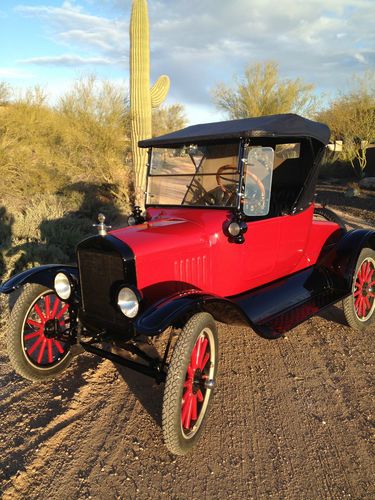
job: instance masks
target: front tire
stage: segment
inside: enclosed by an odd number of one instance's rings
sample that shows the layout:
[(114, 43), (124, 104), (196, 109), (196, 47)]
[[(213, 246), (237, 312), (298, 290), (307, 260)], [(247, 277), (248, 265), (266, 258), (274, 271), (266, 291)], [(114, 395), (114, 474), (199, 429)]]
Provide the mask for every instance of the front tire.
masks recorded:
[(354, 330), (362, 331), (370, 325), (374, 323), (375, 317), (375, 251), (369, 248), (364, 248), (361, 252), (358, 259), (353, 279), (352, 294), (343, 300), (343, 307), (345, 316), (348, 323)]
[(71, 325), (71, 316), (69, 310), (69, 305), (60, 300), (53, 290), (37, 284), (30, 284), (23, 288), (12, 309), (7, 334), (7, 349), (10, 362), (17, 373), (28, 380), (42, 382), (54, 378), (68, 366), (71, 360), (70, 343), (54, 337), (49, 331), (53, 322), (57, 322), (62, 331), (68, 329)]
[(163, 401), (162, 424), (165, 444), (170, 451), (177, 455), (184, 455), (196, 444), (203, 429), (204, 422), (212, 399), (212, 394), (217, 372), (218, 344), (216, 323), (211, 315), (207, 313), (198, 313), (191, 317), (185, 325), (176, 343), (168, 370)]

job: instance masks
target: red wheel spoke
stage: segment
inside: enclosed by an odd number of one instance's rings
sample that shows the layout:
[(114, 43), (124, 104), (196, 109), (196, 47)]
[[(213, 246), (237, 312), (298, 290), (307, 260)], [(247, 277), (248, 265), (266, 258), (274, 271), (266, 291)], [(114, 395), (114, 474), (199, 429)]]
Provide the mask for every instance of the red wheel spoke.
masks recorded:
[(361, 267), (358, 272), (357, 277), (357, 279), (361, 286), (363, 283), (362, 268), (363, 267)]
[(371, 275), (373, 270), (370, 262), (367, 262), (366, 273), (365, 277), (365, 281), (369, 281)]
[(198, 362), (198, 367), (201, 369), (202, 362), (206, 353), (208, 342), (207, 338), (205, 338), (202, 343), (199, 357)]
[(38, 363), (40, 364), (42, 361), (44, 353), (47, 343), (48, 339), (44, 338), (44, 339), (41, 346), (37, 360)]
[(196, 421), (197, 419), (197, 397), (198, 396), (194, 395), (192, 397), (192, 412), (191, 417), (193, 421)]
[(361, 277), (363, 281), (365, 281), (367, 273), (367, 262), (364, 262), (361, 267), (360, 271), (361, 273)]
[(69, 308), (69, 304), (65, 304), (65, 305), (56, 316), (56, 318), (60, 319), (63, 315), (68, 309)]
[(368, 263), (366, 262), (362, 265), (361, 270), (362, 276), (362, 280), (365, 281), (366, 279), (368, 267), (367, 266)]
[(357, 299), (355, 305), (358, 316), (361, 316), (362, 306), (362, 301), (363, 297), (361, 294)]
[(50, 317), (50, 297), (51, 296), (47, 295), (44, 297), (45, 311), (46, 319), (49, 319)]
[(52, 311), (51, 312), (51, 316), (50, 314), (51, 319), (54, 319), (57, 313), (58, 308), (60, 304), (60, 300), (56, 295), (55, 298)]
[(188, 380), (184, 383), (183, 388), (187, 388), (191, 386), (192, 384), (190, 383), (192, 382)]
[(207, 353), (200, 366), (200, 370), (202, 370), (203, 371), (210, 357), (210, 355), (211, 354)]
[(48, 346), (48, 362), (51, 363), (53, 362), (53, 346), (52, 339), (48, 339), (47, 348)]
[(375, 285), (375, 280), (371, 282), (370, 282), (368, 286), (370, 287), (368, 288), (370, 288)]
[(26, 340), (26, 341), (31, 339), (37, 336), (42, 335), (42, 331), (41, 330), (37, 330), (39, 331), (33, 332), (24, 336), (24, 340)]
[(374, 273), (375, 269), (373, 266), (371, 269), (370, 267), (370, 272), (368, 273), (367, 280), (370, 281)]
[(368, 296), (372, 298), (375, 297), (375, 294), (371, 292), (368, 292)]
[(46, 319), (41, 310), (39, 306), (37, 305), (39, 304), (35, 304), (34, 307), (34, 309), (37, 314), (40, 318), (43, 324), (45, 323)]
[(188, 409), (190, 398), (192, 393), (191, 392), (187, 390), (184, 395), (183, 398), (184, 403), (183, 404), (181, 414), (181, 419), (183, 426), (185, 421)]
[(57, 348), (60, 354), (63, 354), (64, 350), (61, 345), (61, 343), (57, 340), (53, 339), (54, 344)]
[(365, 314), (365, 306), (363, 298), (363, 295), (361, 295), (361, 299), (359, 305), (359, 314), (360, 316), (364, 316)]
[(361, 290), (358, 290), (354, 292), (353, 296), (356, 297), (361, 293)]
[(199, 402), (203, 402), (203, 395), (200, 389), (197, 392), (197, 398)]
[(27, 351), (30, 356), (44, 339), (44, 337), (45, 336), (41, 335), (39, 337), (29, 350)]
[(194, 371), (191, 365), (190, 363), (187, 370), (188, 378), (192, 380), (194, 376)]
[(29, 326), (33, 326), (39, 328), (40, 328), (44, 325), (40, 322), (38, 322), (36, 321), (31, 319), (27, 319), (27, 321), (26, 321)]
[(193, 402), (193, 397), (194, 397), (191, 393), (188, 401), (187, 404), (187, 410), (186, 414), (184, 427), (187, 429), (190, 429), (192, 412)]
[(362, 295), (359, 295), (356, 300), (355, 303), (355, 307), (358, 313), (359, 309), (359, 303), (360, 305)]
[(191, 368), (194, 370), (197, 368), (197, 353), (199, 341), (195, 344), (195, 345), (192, 352), (190, 363)]
[(365, 313), (366, 317), (369, 311), (370, 311), (371, 307), (368, 297), (367, 295), (364, 299), (365, 307)]

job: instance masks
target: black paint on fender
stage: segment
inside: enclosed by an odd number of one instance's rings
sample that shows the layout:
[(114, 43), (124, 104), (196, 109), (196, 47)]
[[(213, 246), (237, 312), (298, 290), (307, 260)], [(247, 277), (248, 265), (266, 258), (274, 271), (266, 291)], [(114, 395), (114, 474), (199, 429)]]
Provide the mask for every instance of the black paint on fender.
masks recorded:
[(62, 265), (57, 264), (55, 265), (45, 265), (26, 270), (14, 276), (1, 285), (0, 289), (0, 293), (10, 294), (11, 293), (22, 286), (28, 283), (33, 283), (42, 285), (52, 289), (54, 288), (54, 278), (58, 272), (63, 272), (71, 277), (74, 282), (78, 283), (78, 269), (76, 266)]
[(150, 336), (154, 336), (161, 333), (170, 326), (181, 328), (188, 319), (195, 313), (204, 311), (210, 313), (218, 321), (235, 325), (247, 325), (252, 326), (249, 321), (236, 304), (227, 299), (205, 293), (198, 290), (190, 289), (190, 290), (173, 295), (152, 305), (139, 315), (135, 323), (136, 333)]

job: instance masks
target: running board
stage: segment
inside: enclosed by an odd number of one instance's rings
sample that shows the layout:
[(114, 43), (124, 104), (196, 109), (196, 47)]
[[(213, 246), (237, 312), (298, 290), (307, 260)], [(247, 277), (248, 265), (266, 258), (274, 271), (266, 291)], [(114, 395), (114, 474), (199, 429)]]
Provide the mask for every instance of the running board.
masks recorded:
[(275, 338), (295, 327), (320, 311), (349, 295), (342, 284), (337, 282), (327, 270), (317, 267), (311, 267), (295, 274), (249, 292), (230, 298), (242, 311), (257, 333), (268, 338)]

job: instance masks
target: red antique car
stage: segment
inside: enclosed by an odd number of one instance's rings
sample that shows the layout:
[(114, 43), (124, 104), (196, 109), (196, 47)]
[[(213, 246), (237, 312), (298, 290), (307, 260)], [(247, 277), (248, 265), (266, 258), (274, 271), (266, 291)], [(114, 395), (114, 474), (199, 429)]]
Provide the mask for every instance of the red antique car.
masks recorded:
[[(84, 350), (123, 365), (165, 383), (163, 406), (163, 431), (166, 445), (173, 453), (183, 454), (193, 447), (200, 435), (214, 390), (218, 360), (217, 321), (245, 327), (264, 337), (275, 339), (324, 308), (342, 300), (348, 324), (359, 331), (373, 322), (375, 307), (375, 232), (363, 229), (349, 231), (329, 212), (322, 212), (328, 221), (314, 218), (314, 196), (320, 161), (330, 134), (327, 126), (290, 114), (192, 126), (170, 134), (141, 142), (139, 146), (149, 148), (148, 179), (145, 214), (136, 207), (129, 219), (129, 226), (108, 232), (103, 215), (99, 217), (98, 234), (83, 241), (77, 246), (77, 266), (50, 265), (28, 270), (12, 278), (1, 286), (1, 292), (19, 294), (11, 313), (7, 338), (9, 357), (17, 373), (33, 381), (44, 381), (56, 376), (68, 366), (74, 354)], [(145, 351), (145, 342), (164, 333), (166, 350), (156, 358)]]

